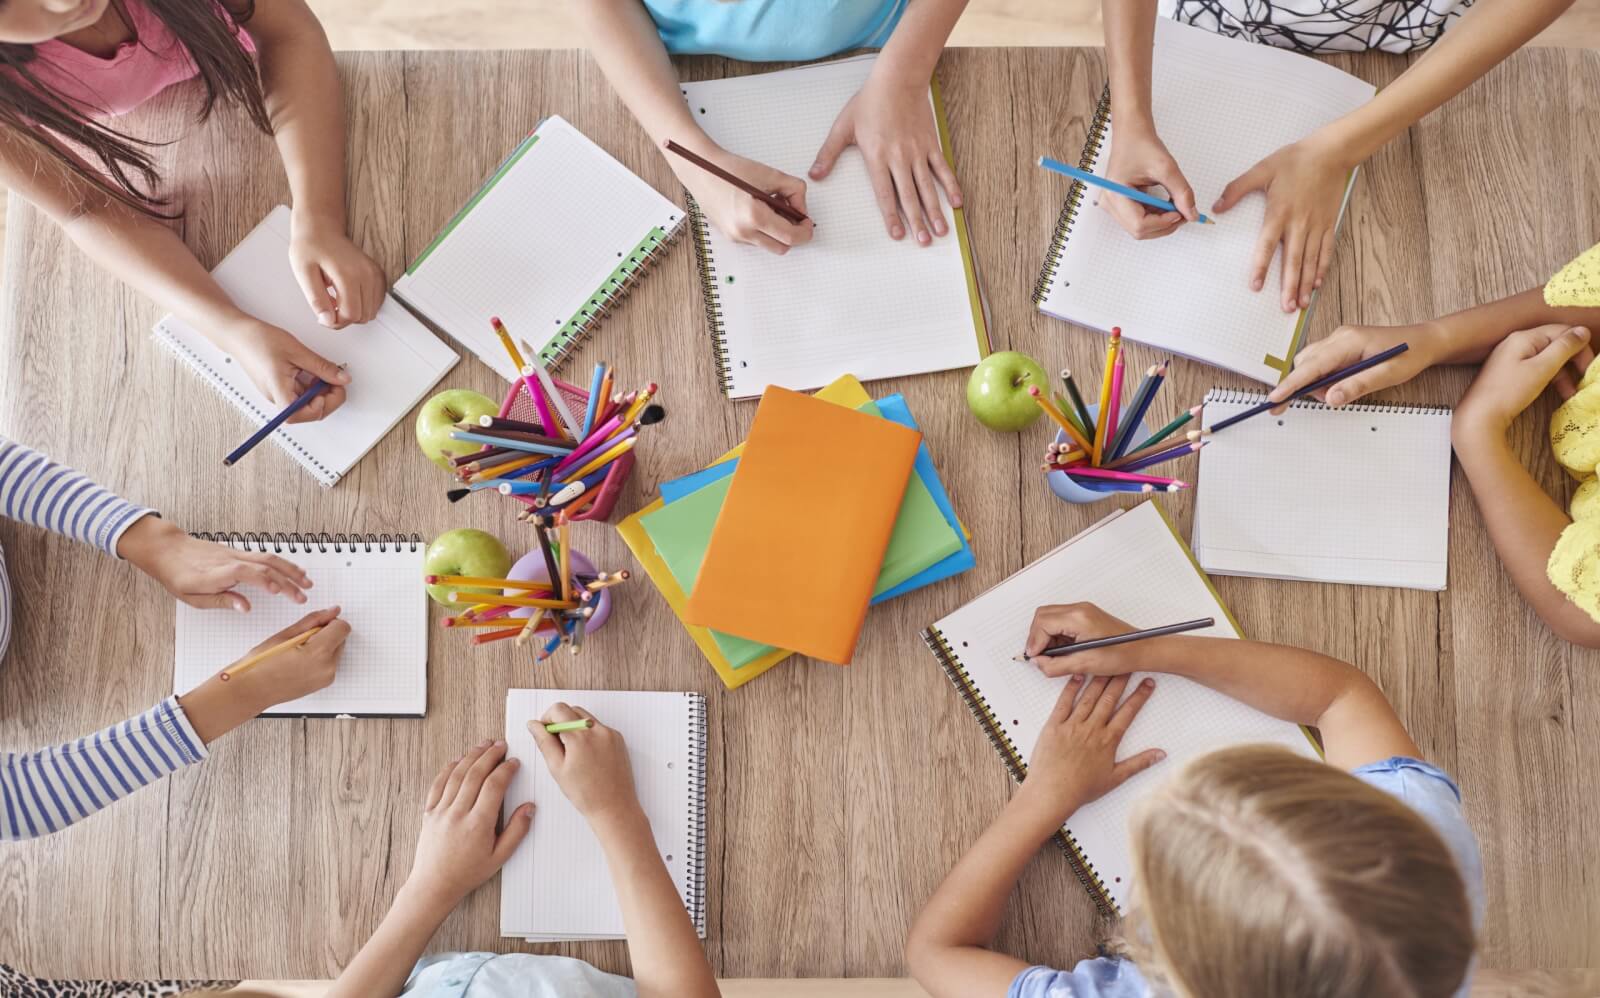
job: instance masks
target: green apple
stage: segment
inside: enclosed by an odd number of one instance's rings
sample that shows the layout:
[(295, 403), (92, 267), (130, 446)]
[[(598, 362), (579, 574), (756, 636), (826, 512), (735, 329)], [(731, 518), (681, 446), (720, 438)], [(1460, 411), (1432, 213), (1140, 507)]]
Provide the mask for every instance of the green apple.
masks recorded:
[[(477, 529), (464, 528), (448, 531), (435, 538), (425, 553), (424, 570), (427, 576), (466, 576), (505, 578), (512, 565), (512, 558), (503, 544), (492, 535)], [(430, 584), (428, 594), (439, 604), (461, 611), (469, 604), (452, 603), (448, 599), (449, 594), (454, 591), (501, 595), (498, 589), (456, 586), (445, 584)]]
[(995, 431), (1012, 432), (1026, 428), (1042, 415), (1042, 410), (1029, 393), (1029, 388), (1036, 385), (1048, 397), (1051, 390), (1047, 374), (1037, 361), (1019, 352), (1006, 351), (991, 354), (974, 368), (968, 383), (966, 397), (970, 409), (981, 423)]
[(500, 407), (491, 399), (475, 391), (460, 389), (449, 389), (435, 395), (424, 403), (418, 414), (415, 430), (417, 440), (424, 454), (437, 465), (450, 471), (453, 467), (449, 458), (480, 449), (480, 445), (451, 439), (457, 422), (475, 422), (483, 415), (497, 416)]

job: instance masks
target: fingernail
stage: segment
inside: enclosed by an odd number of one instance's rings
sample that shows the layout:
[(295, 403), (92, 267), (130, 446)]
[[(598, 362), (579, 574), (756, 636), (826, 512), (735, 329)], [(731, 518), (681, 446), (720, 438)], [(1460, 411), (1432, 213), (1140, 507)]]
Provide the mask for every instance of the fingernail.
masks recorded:
[(809, 175), (814, 178), (822, 171), (822, 165), (820, 162), (816, 162), (809, 168)]
[(1142, 681), (1141, 685), (1146, 688), (1153, 688), (1156, 682), (1151, 678), (1146, 678)]
[(513, 767), (519, 766), (521, 761), (514, 757), (508, 757), (503, 764)]
[(330, 326), (334, 324), (335, 320), (335, 316), (333, 312), (329, 311), (321, 311), (317, 313), (317, 317), (320, 323), (325, 326)]
[(950, 198), (950, 204), (955, 208), (959, 208), (963, 207), (963, 198), (959, 195), (955, 195)]
[(1582, 339), (1587, 340), (1590, 336), (1590, 331), (1585, 327), (1575, 327), (1572, 331)]
[(506, 744), (503, 740), (495, 740), (492, 745), (496, 748), (504, 748)]
[(904, 234), (904, 228), (898, 224), (891, 227), (891, 237), (897, 240), (903, 238)]
[(1309, 293), (1301, 295), (1300, 304), (1300, 308), (1309, 308), (1311, 297)]
[(520, 813), (524, 815), (531, 815), (535, 808), (535, 805), (531, 802), (524, 802), (519, 808)]
[(485, 739), (479, 743), (478, 747), (483, 748), (488, 746), (492, 743), (490, 739)]
[(1318, 277), (1314, 282), (1314, 289), (1320, 289), (1323, 285), (1323, 278)]
[(1345, 396), (1343, 392), (1339, 390), (1330, 390), (1327, 395), (1327, 404), (1333, 407), (1337, 407), (1343, 404), (1345, 400)]
[(925, 246), (931, 244), (931, 237), (926, 231), (919, 231), (917, 234), (917, 240), (919, 244)]
[(934, 222), (934, 230), (937, 235), (942, 236), (946, 235), (947, 227), (942, 220)]
[(1157, 750), (1155, 754), (1156, 761), (1164, 761), (1167, 757), (1165, 752), (1161, 750)]
[(1252, 291), (1261, 291), (1264, 282), (1260, 279), (1253, 279), (1251, 285)]

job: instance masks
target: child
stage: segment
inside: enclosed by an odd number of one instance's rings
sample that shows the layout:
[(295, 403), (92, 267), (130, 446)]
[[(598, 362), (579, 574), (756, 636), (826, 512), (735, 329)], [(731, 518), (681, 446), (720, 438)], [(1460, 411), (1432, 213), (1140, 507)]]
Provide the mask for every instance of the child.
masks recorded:
[[(230, 681), (215, 676), (187, 694), (167, 698), (141, 714), (89, 736), (30, 753), (0, 752), (0, 841), (30, 838), (62, 829), (174, 771), (203, 759), (211, 742), (267, 708), (321, 689), (331, 683), (348, 629), (336, 607), (314, 613), (253, 649), (268, 648), (317, 625), (325, 628), (301, 647), (280, 653)], [(127, 560), (190, 606), (249, 611), (249, 601), (232, 588), (245, 581), (304, 604), (311, 581), (297, 567), (275, 556), (244, 552), (193, 538), (145, 508), (135, 506), (30, 449), (0, 438), (0, 514), (63, 534)], [(0, 660), (4, 659), (11, 632), (11, 587), (0, 548)]]
[(0, 182), (25, 197), (58, 222), (88, 256), (184, 319), (236, 359), (266, 398), (286, 406), (317, 376), (333, 386), (291, 418), (291, 422), (320, 419), (342, 405), (349, 376), (280, 328), (258, 321), (235, 305), (164, 220), (172, 218), (145, 141), (111, 121), (177, 82), (198, 79), (197, 113), (203, 121), (218, 102), (238, 106), (257, 128), (276, 137), (293, 200), (291, 261), (303, 291), (322, 324), (335, 328), (373, 318), (384, 297), (385, 275), (345, 234), (344, 139), (339, 80), (326, 37), (303, 0), (86, 0), (76, 5), (43, 0), (7, 0), (0, 9), (0, 110), (0, 127), (12, 140), (0, 144)]
[[(497, 833), (503, 799), (520, 761), (506, 757), (504, 741), (485, 741), (441, 769), (427, 793), (413, 868), (380, 926), (324, 998), (391, 998), (400, 994), (462, 998), (717, 998), (719, 991), (684, 905), (665, 867), (634, 788), (628, 754), (622, 736), (579, 707), (558, 704), (529, 727), (557, 784), (586, 820), (602, 845), (625, 923), (634, 981), (604, 973), (585, 963), (565, 957), (482, 953), (443, 954), (417, 960), (450, 910), (499, 870), (528, 833), (533, 819), (532, 803), (522, 803)], [(582, 718), (595, 722), (588, 729), (551, 736), (543, 724)]]
[[(1255, 642), (1174, 635), (1037, 661), (1049, 675), (1071, 675), (1030, 759), (1027, 777), (1002, 813), (939, 887), (913, 926), (906, 954), (912, 973), (934, 998), (1130, 997), (1147, 995), (1446, 996), (1465, 993), (1483, 895), (1482, 866), (1453, 781), (1426, 761), (1375, 684), (1350, 665), (1304, 650)], [(1147, 678), (1123, 701), (1130, 672), (1165, 671), (1203, 683), (1277, 717), (1320, 728), (1326, 764), (1270, 746), (1244, 746), (1211, 753), (1164, 777), (1153, 777), (1131, 823), (1135, 907), (1123, 924), (1122, 955), (1083, 960), (1071, 971), (1051, 970), (990, 949), (1006, 900), (1031, 856), (1079, 809), (1160, 760), (1155, 749), (1117, 762), (1117, 744), (1160, 680)], [(1030, 655), (1063, 641), (1100, 637), (1134, 629), (1089, 604), (1040, 608), (1025, 644)]]
[[(834, 0), (826, 4), (794, 0), (591, 0), (573, 5), (577, 16), (585, 22), (591, 51), (619, 95), (658, 147), (669, 138), (760, 188), (779, 194), (804, 213), (806, 182), (718, 147), (700, 128), (682, 96), (669, 54), (717, 54), (750, 61), (808, 61), (863, 47), (883, 47), (867, 84), (843, 108), (808, 173), (813, 182), (825, 179), (846, 147), (859, 144), (870, 174), (878, 206), (891, 239), (901, 240), (909, 227), (920, 246), (950, 232), (939, 201), (940, 187), (952, 207), (962, 206), (962, 193), (942, 151), (927, 88), (944, 45), (967, 0)], [(711, 222), (731, 238), (781, 255), (813, 238), (812, 223), (790, 224), (767, 206), (677, 156), (667, 156), (669, 165)]]
[[(1251, 266), (1250, 287), (1259, 292), (1280, 244), (1280, 300), (1286, 313), (1309, 306), (1312, 291), (1321, 286), (1331, 261), (1336, 226), (1349, 172), (1386, 143), (1479, 78), (1554, 21), (1573, 0), (1487, 1), (1464, 13), (1471, 0), (1430, 0), (1426, 3), (1397, 3), (1361, 0), (1332, 3), (1259, 2), (1251, 0), (1166, 0), (1167, 11), (1177, 20), (1259, 42), (1311, 52), (1374, 49), (1401, 53), (1428, 50), (1450, 24), (1450, 33), (1364, 107), (1271, 154), (1226, 185), (1208, 211), (1224, 214), (1247, 194), (1259, 191), (1267, 197), (1266, 215)], [(1098, 199), (1128, 233), (1141, 240), (1169, 235), (1184, 221), (1197, 219), (1196, 195), (1158, 134), (1150, 113), (1151, 47), (1157, 0), (1106, 0), (1103, 4), (1110, 85), (1117, 113), (1106, 176), (1137, 187), (1162, 186), (1179, 210), (1164, 213), (1111, 194)]]

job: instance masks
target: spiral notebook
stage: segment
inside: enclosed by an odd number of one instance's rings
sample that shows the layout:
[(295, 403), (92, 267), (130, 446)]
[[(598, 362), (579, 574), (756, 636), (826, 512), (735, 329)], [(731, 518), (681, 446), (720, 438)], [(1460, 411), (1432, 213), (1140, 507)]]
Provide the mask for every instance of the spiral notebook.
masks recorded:
[[(860, 150), (846, 149), (828, 179), (807, 182), (807, 211), (818, 225), (812, 242), (779, 257), (757, 247), (736, 243), (711, 226), (691, 201), (705, 305), (723, 391), (732, 398), (757, 397), (770, 384), (797, 390), (817, 388), (849, 371), (865, 381), (971, 366), (989, 353), (989, 341), (964, 212), (943, 206), (953, 231), (923, 248), (910, 235), (898, 242), (889, 239)], [(877, 57), (869, 55), (781, 71), (680, 85), (698, 123), (722, 148), (804, 179), (840, 110), (866, 81)], [(947, 160), (951, 156), (948, 132), (936, 85), (929, 97)]]
[(522, 763), (505, 793), (505, 817), (524, 801), (535, 804), (534, 829), (503, 867), (501, 877), (501, 934), (534, 942), (625, 938), (625, 928), (603, 851), (586, 820), (558, 787), (525, 725), (559, 702), (581, 707), (624, 736), (633, 772), (633, 781), (662, 859), (701, 938), (705, 935), (707, 699), (700, 693), (509, 689), (506, 701), (506, 753)]
[(499, 315), (526, 354), (536, 353), (545, 367), (557, 368), (656, 263), (684, 227), (685, 213), (560, 116), (550, 116), (520, 144), (424, 250), (393, 288), (396, 297), (467, 347), (509, 382), (518, 376), (488, 320)]
[[(1309, 319), (1309, 310), (1289, 315), (1280, 306), (1279, 258), (1275, 256), (1261, 293), (1248, 289), (1251, 263), (1265, 212), (1265, 197), (1253, 193), (1210, 225), (1184, 225), (1174, 235), (1147, 241), (1132, 240), (1095, 201), (1101, 193), (1073, 180), (1067, 192), (1034, 294), (1034, 303), (1048, 315), (1105, 332), (1118, 325), (1126, 337), (1223, 367), (1263, 382), (1276, 383), (1288, 372)], [(1368, 102), (1376, 88), (1329, 65), (1289, 51), (1232, 38), (1157, 17), (1154, 36), (1151, 107), (1158, 130), (1197, 194), (1197, 203), (1206, 211), (1228, 183), (1263, 157)], [(1108, 88), (1098, 105), (1078, 167), (1102, 175), (1111, 146), (1112, 103)], [(1356, 177), (1352, 171), (1344, 191), (1346, 202)]]
[[(1208, 573), (1269, 578), (1441, 590), (1447, 581), (1452, 412), (1445, 408), (1357, 405), (1334, 409), (1306, 399), (1294, 403), (1282, 416), (1261, 415), (1216, 434), (1201, 452), (1192, 541), (1197, 560)], [(1214, 389), (1204, 399), (1203, 422), (1209, 427), (1266, 399), (1259, 393)]]
[(282, 629), (287, 628), (311, 611), (338, 605), (351, 628), (334, 681), (325, 689), (263, 711), (267, 715), (294, 716), (328, 715), (421, 716), (426, 712), (428, 641), (427, 593), (417, 581), (423, 573), (424, 542), (419, 536), (255, 533), (201, 534), (195, 535), (243, 550), (274, 553), (298, 565), (314, 582), (303, 605), (247, 585), (239, 589), (253, 605), (248, 614), (217, 610), (200, 610), (178, 603), (175, 632), (175, 693), (186, 693)]
[[(281, 426), (269, 438), (327, 487), (334, 485), (406, 415), (458, 361), (459, 357), (396, 302), (386, 298), (373, 321), (336, 330), (321, 327), (306, 301), (289, 263), (290, 210), (279, 205), (221, 261), (212, 275), (243, 312), (288, 331), (310, 349), (333, 362), (345, 364), (352, 379), (344, 405), (324, 420)], [(259, 427), (284, 407), (268, 400), (230, 355), (213, 344), (198, 330), (170, 314), (155, 325), (152, 336)], [(248, 434), (241, 425), (238, 436), (241, 442)]]
[[(1195, 634), (1237, 638), (1238, 627), (1154, 500), (1128, 510), (1115, 512), (927, 629), (923, 635), (957, 693), (982, 726), (1013, 778), (1020, 782), (1027, 772), (1028, 758), (1067, 678), (1047, 679), (1033, 666), (1012, 661), (1022, 650), (1035, 609), (1041, 605), (1090, 601), (1137, 628), (1212, 616), (1218, 623)], [(1318, 755), (1306, 729), (1277, 719), (1195, 682), (1173, 675), (1157, 675), (1157, 688), (1122, 740), (1119, 758), (1157, 746), (1167, 753), (1166, 761), (1073, 813), (1056, 838), (1086, 889), (1106, 915), (1121, 915), (1134, 887), (1128, 835), (1129, 819), (1137, 800), (1189, 761), (1222, 747), (1250, 743), (1272, 743), (1314, 759)]]

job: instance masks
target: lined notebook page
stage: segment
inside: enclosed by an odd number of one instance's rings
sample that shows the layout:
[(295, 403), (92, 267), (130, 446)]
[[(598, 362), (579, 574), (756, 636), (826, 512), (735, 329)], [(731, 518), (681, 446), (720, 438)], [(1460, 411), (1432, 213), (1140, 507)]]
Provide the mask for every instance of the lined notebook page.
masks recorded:
[[(1104, 522), (1029, 566), (935, 625), (1021, 756), (1028, 759), (1047, 718), (1067, 680), (1046, 678), (1032, 665), (1012, 661), (1021, 652), (1037, 606), (1090, 601), (1139, 629), (1209, 616), (1217, 625), (1194, 634), (1238, 638), (1222, 608), (1151, 500)], [(1072, 814), (1066, 826), (1116, 906), (1125, 909), (1132, 878), (1128, 846), (1128, 822), (1134, 802), (1185, 763), (1218, 748), (1245, 743), (1274, 743), (1315, 758), (1309, 739), (1297, 725), (1280, 721), (1186, 678), (1157, 674), (1157, 689), (1123, 738), (1118, 757), (1128, 757), (1153, 746), (1166, 750), (1167, 760)], [(1138, 672), (1130, 681), (1129, 690), (1146, 674)]]
[(508, 756), (521, 762), (505, 797), (505, 816), (527, 800), (536, 804), (535, 828), (503, 867), (501, 879), (501, 934), (540, 941), (624, 938), (624, 926), (603, 852), (589, 825), (556, 784), (526, 726), (558, 702), (581, 707), (622, 734), (626, 741), (636, 789), (662, 858), (700, 934), (704, 938), (704, 815), (705, 697), (697, 693), (510, 689), (506, 693), (506, 736)]
[[(853, 146), (841, 155), (828, 179), (807, 182), (807, 212), (817, 223), (814, 241), (781, 257), (734, 242), (712, 226), (707, 233), (728, 356), (732, 397), (758, 396), (770, 383), (798, 390), (820, 387), (847, 370), (865, 381), (967, 366), (978, 362), (980, 330), (975, 324), (960, 244), (954, 231), (923, 248), (910, 235), (896, 243), (887, 234), (860, 151)], [(681, 85), (696, 120), (715, 142), (733, 152), (804, 180), (840, 110), (862, 86), (876, 61), (873, 55), (777, 72)], [(947, 224), (954, 218), (940, 195)]]
[(552, 115), (519, 147), (456, 221), (396, 284), (396, 293), (464, 345), (509, 382), (518, 376), (488, 321), (498, 314), (526, 353), (540, 351), (591, 300), (600, 301), (614, 270), (657, 228), (670, 235), (684, 220), (684, 211), (635, 175), (565, 120)]
[[(422, 715), (426, 712), (428, 619), (426, 591), (417, 581), (423, 573), (423, 545), (407, 541), (397, 547), (392, 540), (356, 538), (354, 544), (302, 543), (267, 546), (305, 571), (314, 584), (304, 605), (247, 585), (240, 588), (253, 605), (250, 614), (197, 609), (177, 604), (175, 692), (183, 694), (312, 611), (338, 604), (351, 628), (334, 681), (328, 688), (264, 711), (268, 715)], [(232, 547), (263, 551), (262, 545), (234, 541)]]
[[(352, 380), (345, 403), (325, 420), (282, 426), (270, 438), (327, 486), (333, 485), (394, 427), (457, 362), (459, 357), (394, 300), (386, 298), (373, 322), (333, 330), (321, 326), (307, 303), (289, 263), (290, 210), (279, 205), (212, 271), (216, 281), (241, 309), (252, 316), (282, 328), (323, 357), (346, 365)], [(156, 325), (153, 336), (250, 418), (250, 426), (239, 426), (239, 443), (284, 407), (267, 399), (238, 364), (197, 330), (169, 314)]]
[[(1336, 411), (1313, 401), (1295, 403), (1283, 416), (1261, 415), (1219, 432), (1200, 453), (1193, 537), (1195, 555), (1209, 573), (1440, 590), (1446, 588), (1451, 444), (1449, 410), (1351, 406)], [(1208, 427), (1265, 399), (1261, 394), (1214, 390), (1206, 396), (1203, 421)]]
[[(1260, 293), (1249, 290), (1250, 266), (1265, 210), (1265, 196), (1251, 194), (1211, 225), (1185, 225), (1170, 237), (1136, 242), (1096, 203), (1100, 190), (1088, 187), (1041, 309), (1057, 317), (1103, 331), (1119, 325), (1127, 337), (1208, 362), (1272, 384), (1282, 374), (1264, 358), (1287, 358), (1299, 317), (1282, 311), (1277, 256)], [(1157, 17), (1154, 43), (1152, 108), (1158, 131), (1196, 193), (1198, 207), (1205, 214), (1227, 184), (1263, 157), (1369, 101), (1376, 88), (1337, 69), (1296, 53), (1226, 37)], [(1109, 129), (1090, 172), (1103, 175), (1111, 144)], [(1064, 196), (1070, 181), (1059, 177)]]

